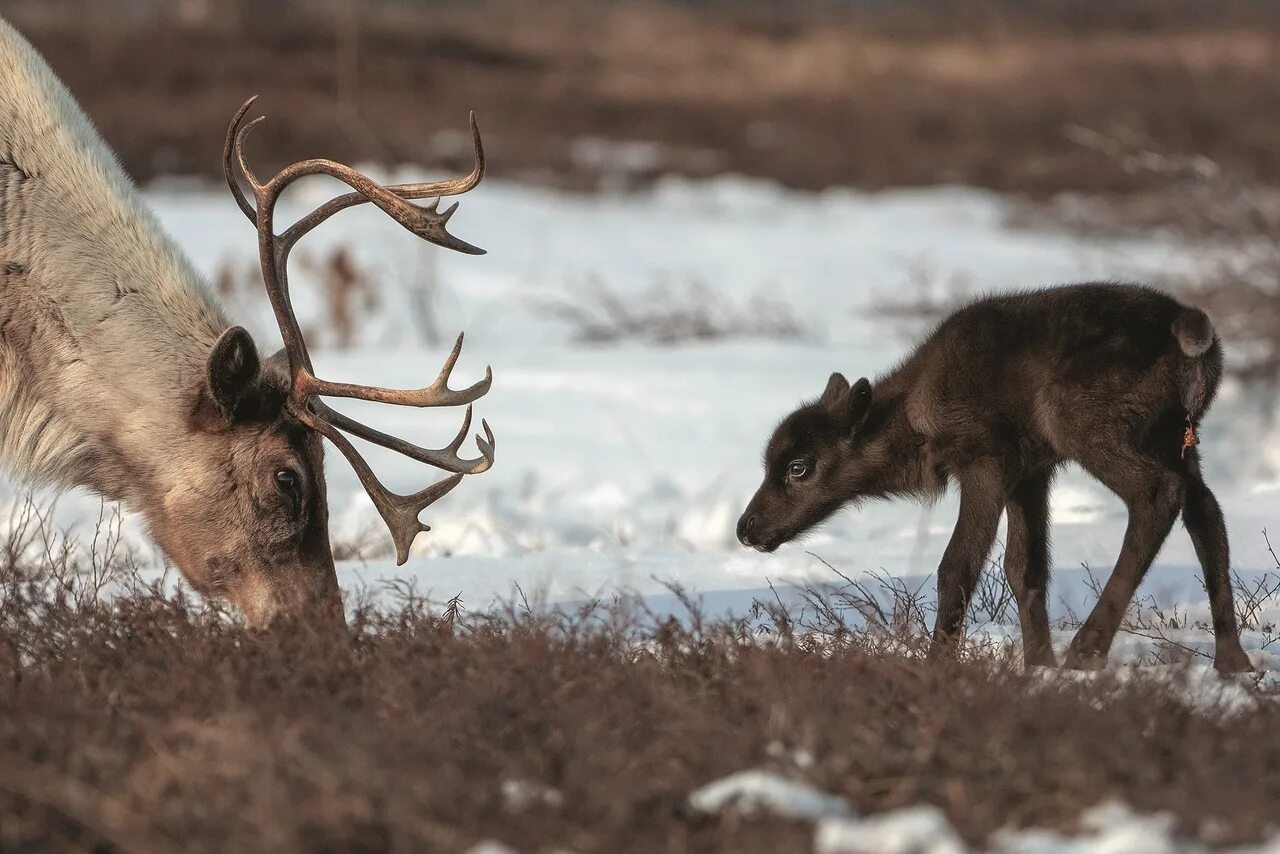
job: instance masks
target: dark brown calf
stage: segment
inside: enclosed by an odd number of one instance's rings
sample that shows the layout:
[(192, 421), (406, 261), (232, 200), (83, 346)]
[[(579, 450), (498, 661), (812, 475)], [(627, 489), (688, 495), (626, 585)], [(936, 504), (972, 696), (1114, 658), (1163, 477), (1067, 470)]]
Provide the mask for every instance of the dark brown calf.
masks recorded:
[(1049, 563), (1048, 494), (1055, 471), (1063, 462), (1075, 461), (1125, 501), (1130, 517), (1120, 555), (1096, 605), (1070, 645), (1065, 664), (1083, 668), (1102, 665), (1132, 597), (1180, 512), (1204, 571), (1216, 637), (1216, 667), (1227, 672), (1250, 668), (1239, 640), (1230, 582), (1227, 531), (1218, 503), (1202, 478), (1193, 430), (1213, 400), (1222, 372), (1222, 348), (1206, 315), (1148, 287), (1115, 284), (1084, 284), (984, 298), (952, 314), (897, 368), (874, 383), (833, 374), (821, 398), (794, 411), (778, 426), (767, 446), (764, 481), (737, 524), (741, 543), (768, 552), (806, 531), (855, 498), (901, 496), (935, 499), (952, 480), (960, 486), (959, 518), (938, 569), (938, 611), (934, 648), (950, 647), (960, 633), (973, 589), (994, 543), (1001, 514), (1009, 515), (1004, 569), (1018, 602), (1027, 663), (1054, 664), (1046, 605)]

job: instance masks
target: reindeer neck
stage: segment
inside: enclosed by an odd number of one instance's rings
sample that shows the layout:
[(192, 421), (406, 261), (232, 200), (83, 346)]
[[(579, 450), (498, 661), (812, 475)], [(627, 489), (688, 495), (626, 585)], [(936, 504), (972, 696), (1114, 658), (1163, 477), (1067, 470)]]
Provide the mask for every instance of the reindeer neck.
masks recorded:
[(146, 465), (166, 452), (167, 439), (182, 427), (181, 402), (199, 379), (212, 344), (227, 325), (196, 273), (161, 230), (133, 185), (73, 99), (35, 51), (11, 27), (0, 20), (0, 25), (0, 178), (0, 333), (0, 464), (31, 479), (65, 486), (86, 485), (100, 490), (113, 471)]
[(910, 496), (929, 501), (941, 493), (944, 485), (931, 465), (924, 438), (911, 425), (906, 411), (910, 382), (902, 371), (896, 371), (875, 384), (874, 401), (860, 437), (861, 451), (873, 462), (869, 472), (857, 489), (860, 494), (882, 497)]

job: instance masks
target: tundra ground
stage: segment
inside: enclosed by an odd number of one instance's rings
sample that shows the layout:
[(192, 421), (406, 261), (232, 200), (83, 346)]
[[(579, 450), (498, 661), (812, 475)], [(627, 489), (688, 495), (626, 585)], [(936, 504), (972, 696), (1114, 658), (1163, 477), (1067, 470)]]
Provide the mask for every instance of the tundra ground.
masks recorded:
[[(666, 619), (632, 599), (565, 610), (519, 604), (478, 614), (404, 594), (382, 606), (354, 603), (350, 635), (326, 637), (298, 624), (253, 634), (219, 611), (139, 583), (128, 557), (106, 536), (90, 552), (56, 537), (38, 540), (39, 523), (8, 539), (0, 575), (0, 851), (465, 850), (487, 839), (524, 851), (801, 851), (814, 843), (814, 818), (782, 796), (709, 807), (698, 789), (739, 771), (761, 771), (826, 794), (824, 811), (872, 817), (908, 806), (934, 805), (966, 842), (982, 846), (998, 833), (1033, 827), (1073, 833), (1094, 808), (1119, 801), (1139, 813), (1168, 813), (1172, 838), (1218, 845), (1266, 840), (1274, 831), (1274, 804), (1280, 796), (1279, 706), (1272, 687), (1219, 681), (1205, 668), (1118, 668), (1085, 678), (1021, 668), (1010, 645), (980, 636), (955, 660), (926, 660), (915, 624), (854, 623), (819, 607), (803, 620), (763, 603), (751, 620), (705, 620), (691, 601), (681, 620)], [(105, 585), (124, 585), (128, 594), (103, 597)], [(820, 824), (820, 839), (842, 838)], [(896, 609), (918, 606), (898, 595)]]

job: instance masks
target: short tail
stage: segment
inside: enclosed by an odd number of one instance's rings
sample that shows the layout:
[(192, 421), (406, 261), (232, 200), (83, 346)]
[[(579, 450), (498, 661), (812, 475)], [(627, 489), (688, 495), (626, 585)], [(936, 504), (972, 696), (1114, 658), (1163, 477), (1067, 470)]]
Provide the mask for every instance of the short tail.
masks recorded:
[(1172, 331), (1183, 353), (1188, 357), (1196, 358), (1205, 354), (1213, 344), (1216, 338), (1216, 333), (1208, 316), (1200, 309), (1186, 307), (1172, 324)]
[(1184, 307), (1172, 324), (1171, 330), (1182, 352), (1188, 359), (1181, 365), (1179, 382), (1183, 408), (1186, 412), (1188, 428), (1183, 448), (1184, 457), (1190, 443), (1195, 444), (1195, 426), (1208, 407), (1214, 395), (1221, 373), (1221, 358), (1204, 358), (1218, 338), (1213, 326), (1207, 315), (1200, 309)]

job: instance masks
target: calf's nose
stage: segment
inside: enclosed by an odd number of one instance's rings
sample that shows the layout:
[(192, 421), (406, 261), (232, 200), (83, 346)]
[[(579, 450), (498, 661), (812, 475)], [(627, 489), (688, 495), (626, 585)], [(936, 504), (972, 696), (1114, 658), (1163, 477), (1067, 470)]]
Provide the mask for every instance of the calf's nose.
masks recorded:
[(748, 511), (742, 515), (737, 526), (737, 538), (742, 545), (750, 547), (754, 545), (752, 537), (758, 523), (758, 519), (756, 515)]

